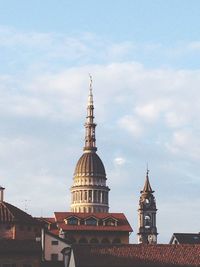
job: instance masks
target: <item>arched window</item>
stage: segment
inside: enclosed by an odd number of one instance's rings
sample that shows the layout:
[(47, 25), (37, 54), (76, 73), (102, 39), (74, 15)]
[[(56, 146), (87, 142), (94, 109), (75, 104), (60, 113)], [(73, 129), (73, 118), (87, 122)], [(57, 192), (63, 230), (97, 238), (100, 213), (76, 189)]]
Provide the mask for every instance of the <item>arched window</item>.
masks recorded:
[(103, 244), (109, 244), (110, 242), (108, 238), (103, 238), (101, 242)]
[(114, 238), (116, 239), (113, 239), (112, 243), (115, 244), (120, 244), (121, 242), (122, 241), (118, 238)]
[(145, 227), (146, 228), (150, 228), (151, 224), (151, 217), (149, 215), (145, 215), (144, 219)]
[(85, 238), (81, 238), (79, 241), (80, 244), (84, 244), (88, 243), (87, 239)]
[(92, 238), (90, 241), (91, 244), (98, 244), (99, 242), (97, 238)]

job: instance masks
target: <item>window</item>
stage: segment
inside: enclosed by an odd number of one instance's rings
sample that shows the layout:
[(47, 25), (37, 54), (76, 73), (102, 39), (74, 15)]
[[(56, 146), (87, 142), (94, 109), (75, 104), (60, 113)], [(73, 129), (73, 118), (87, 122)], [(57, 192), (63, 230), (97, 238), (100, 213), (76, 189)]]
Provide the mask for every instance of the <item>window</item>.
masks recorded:
[(115, 226), (116, 224), (115, 220), (111, 219), (107, 219), (105, 222), (105, 225), (108, 226)]
[(58, 241), (56, 240), (52, 240), (51, 243), (53, 245), (58, 245)]
[(87, 200), (87, 191), (85, 191), (85, 197), (84, 198), (86, 202)]
[(85, 224), (88, 225), (95, 225), (96, 227), (97, 223), (97, 220), (94, 218), (88, 218), (87, 220), (86, 218)]
[(58, 254), (51, 254), (51, 260), (54, 261), (58, 261)]
[(74, 217), (69, 218), (67, 219), (67, 223), (71, 225), (77, 225), (78, 223), (78, 219)]
[(88, 195), (88, 199), (90, 203), (92, 200), (92, 190), (89, 190)]
[(149, 215), (145, 215), (144, 219), (145, 221), (145, 226), (146, 230), (148, 228), (150, 228), (151, 224), (151, 217)]

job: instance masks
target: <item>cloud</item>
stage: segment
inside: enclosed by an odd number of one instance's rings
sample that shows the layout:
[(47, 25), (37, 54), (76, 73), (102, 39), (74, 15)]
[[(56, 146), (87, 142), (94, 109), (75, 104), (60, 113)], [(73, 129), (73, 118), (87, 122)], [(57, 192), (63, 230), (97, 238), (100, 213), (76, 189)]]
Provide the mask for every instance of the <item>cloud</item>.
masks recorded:
[(127, 115), (123, 117), (118, 121), (118, 125), (122, 128), (126, 130), (131, 133), (134, 137), (138, 137), (142, 135), (143, 131), (143, 129), (138, 120), (128, 115)]
[(117, 165), (121, 166), (125, 164), (126, 160), (125, 158), (121, 157), (117, 157), (114, 159), (114, 163)]
[(175, 131), (172, 135), (171, 140), (168, 140), (170, 141), (166, 143), (166, 148), (173, 154), (182, 158), (182, 157), (186, 158), (190, 158), (193, 160), (197, 160), (197, 162), (200, 158), (200, 143), (198, 134), (194, 131), (191, 131), (191, 129), (185, 130), (181, 129), (183, 130)]
[(186, 113), (184, 114), (181, 113), (176, 111), (169, 111), (167, 112), (166, 112), (165, 116), (167, 125), (170, 127), (174, 128), (178, 128), (182, 126), (187, 124), (188, 120), (188, 117)]

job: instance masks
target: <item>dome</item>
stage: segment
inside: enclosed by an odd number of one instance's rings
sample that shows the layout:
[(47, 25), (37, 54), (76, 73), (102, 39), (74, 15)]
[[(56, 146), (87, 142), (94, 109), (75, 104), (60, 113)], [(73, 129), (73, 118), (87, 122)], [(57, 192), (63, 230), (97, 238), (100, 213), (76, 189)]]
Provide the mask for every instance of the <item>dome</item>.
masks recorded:
[(87, 152), (82, 155), (78, 161), (75, 169), (74, 176), (102, 176), (106, 178), (106, 175), (104, 166), (99, 156), (94, 152)]
[(16, 207), (6, 202), (0, 202), (0, 223), (15, 222), (28, 223), (35, 224), (39, 224), (39, 222), (30, 215)]

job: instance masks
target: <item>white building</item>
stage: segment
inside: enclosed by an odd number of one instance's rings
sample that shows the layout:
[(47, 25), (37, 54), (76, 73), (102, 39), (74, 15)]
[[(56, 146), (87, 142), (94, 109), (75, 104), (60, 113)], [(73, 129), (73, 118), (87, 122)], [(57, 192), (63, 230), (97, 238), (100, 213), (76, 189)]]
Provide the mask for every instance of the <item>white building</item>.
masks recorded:
[(65, 248), (66, 248), (70, 247), (65, 240), (59, 237), (58, 235), (54, 234), (53, 233), (46, 230), (43, 230), (42, 233), (42, 246), (43, 260), (46, 261), (63, 261), (63, 254), (60, 252)]

